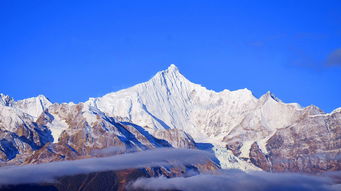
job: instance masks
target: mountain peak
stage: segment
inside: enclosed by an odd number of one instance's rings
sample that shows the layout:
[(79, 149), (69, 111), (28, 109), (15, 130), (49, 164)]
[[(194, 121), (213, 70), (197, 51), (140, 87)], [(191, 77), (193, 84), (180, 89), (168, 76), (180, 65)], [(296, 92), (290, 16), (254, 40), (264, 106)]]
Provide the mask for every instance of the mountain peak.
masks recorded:
[(152, 79), (158, 79), (156, 80), (163, 79), (167, 79), (173, 81), (184, 81), (186, 79), (179, 71), (179, 70), (176, 65), (172, 64), (165, 70), (163, 70), (157, 73)]
[(162, 75), (167, 74), (172, 76), (173, 75), (177, 76), (181, 73), (180, 72), (177, 66), (173, 64), (172, 64), (165, 70), (163, 70), (158, 73), (161, 73)]
[(271, 91), (267, 91), (265, 95), (264, 93), (263, 97), (262, 95), (260, 99), (263, 100), (268, 100), (269, 98), (277, 102), (283, 102), (281, 100), (274, 95)]
[(40, 114), (52, 104), (49, 100), (48, 98), (47, 98), (43, 95), (38, 95), (37, 97), (33, 97), (17, 101), (15, 104), (15, 107), (30, 115), (34, 117), (39, 117)]
[(171, 72), (179, 72), (179, 70), (177, 66), (173, 64), (171, 64), (167, 69), (166, 71)]
[(45, 96), (46, 95), (40, 94), (36, 97), (34, 98), (47, 102), (52, 102)]
[(13, 104), (14, 100), (14, 99), (7, 95), (0, 93), (0, 105), (9, 106)]

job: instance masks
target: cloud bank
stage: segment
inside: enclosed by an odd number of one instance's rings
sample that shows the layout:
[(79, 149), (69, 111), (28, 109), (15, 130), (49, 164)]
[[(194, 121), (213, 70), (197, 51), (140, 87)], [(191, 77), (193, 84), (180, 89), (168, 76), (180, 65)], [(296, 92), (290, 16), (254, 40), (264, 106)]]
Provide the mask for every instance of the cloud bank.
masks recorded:
[(7, 185), (53, 182), (59, 177), (67, 176), (112, 170), (120, 170), (132, 168), (154, 167), (157, 166), (169, 165), (168, 160), (180, 164), (190, 164), (203, 162), (212, 157), (212, 154), (207, 152), (198, 150), (162, 148), (153, 150), (119, 155), (109, 157), (85, 159), (80, 160), (56, 162), (34, 165), (17, 166), (0, 168), (0, 186)]
[(167, 178), (163, 177), (149, 178), (141, 178), (130, 184), (128, 188), (154, 190), (176, 190), (195, 191), (199, 190), (216, 191), (224, 190), (235, 191), (244, 191), (248, 190), (257, 191), (333, 191), (341, 190), (341, 185), (334, 183), (329, 177), (321, 177), (290, 173), (277, 173), (255, 172), (246, 173), (239, 171), (222, 171), (218, 174), (202, 174), (190, 177), (183, 177)]
[[(137, 190), (141, 189), (154, 190), (181, 190), (190, 191), (199, 190), (216, 191), (220, 190), (241, 191), (249, 190), (256, 191), (337, 191), (341, 190), (341, 184), (335, 183), (331, 177), (341, 180), (341, 172), (334, 172), (327, 176), (322, 176), (318, 177), (292, 173), (281, 173), (251, 172), (247, 173), (237, 170), (223, 170), (216, 171), (211, 174), (189, 174), (189, 177), (179, 177), (169, 178), (163, 177), (145, 178), (141, 178), (129, 184), (127, 188)], [(0, 186), (22, 184), (55, 182), (59, 177), (113, 170), (120, 170), (132, 168), (136, 168), (151, 167), (169, 165), (168, 161), (180, 164), (190, 164), (204, 162), (214, 156), (210, 153), (198, 150), (162, 148), (158, 149), (100, 158), (95, 158), (72, 161), (67, 161), (12, 167), (4, 167), (0, 168)], [(108, 151), (104, 149), (104, 154)]]

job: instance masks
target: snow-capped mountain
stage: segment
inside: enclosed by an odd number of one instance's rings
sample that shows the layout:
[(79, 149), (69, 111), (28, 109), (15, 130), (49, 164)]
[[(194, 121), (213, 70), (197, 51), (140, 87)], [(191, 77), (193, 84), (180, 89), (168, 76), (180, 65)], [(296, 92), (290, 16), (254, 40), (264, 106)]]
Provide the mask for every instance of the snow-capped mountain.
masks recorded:
[[(279, 129), (285, 128), (311, 115), (327, 115), (314, 106), (303, 108), (296, 103), (286, 104), (281, 101), (270, 92), (268, 92), (258, 99), (252, 95), (252, 92), (247, 89), (243, 89), (234, 91), (225, 90), (221, 92), (216, 92), (189, 81), (181, 74), (175, 65), (171, 65), (167, 70), (159, 72), (150, 80), (127, 89), (111, 93), (99, 98), (92, 98), (85, 103), (95, 107), (112, 117), (119, 117), (123, 120), (131, 121), (144, 127), (151, 133), (160, 129), (181, 129), (190, 134), (196, 142), (212, 144), (214, 150), (223, 167), (233, 167), (245, 169), (254, 169), (253, 167), (246, 164), (240, 158), (250, 159), (250, 148), (255, 141), (263, 153), (268, 154), (266, 143), (275, 132)], [(231, 151), (240, 157), (236, 159)], [(227, 144), (230, 149), (230, 151), (225, 149)], [(236, 163), (232, 161), (240, 160)]]
[[(266, 131), (268, 136), (277, 129), (285, 127), (292, 123), (298, 117), (298, 113), (304, 110), (297, 104), (285, 104), (268, 92), (259, 99), (255, 98), (248, 89), (244, 89), (233, 91), (225, 90), (221, 92), (215, 92), (193, 83), (186, 79), (179, 71), (175, 65), (171, 65), (167, 70), (159, 72), (149, 81), (124, 90), (108, 94), (99, 98), (92, 98), (85, 103), (95, 107), (112, 117), (119, 117), (150, 129), (181, 129), (189, 133), (198, 142), (215, 139), (220, 143), (223, 139), (243, 133), (235, 130), (241, 126), (257, 126)], [(264, 138), (263, 134), (260, 138)]]
[[(22, 162), (28, 163), (46, 161), (70, 159), (80, 156), (89, 156), (94, 150), (114, 146), (121, 146), (126, 148), (143, 149), (166, 146), (204, 149), (214, 152), (222, 168), (237, 168), (245, 170), (286, 171), (301, 171), (315, 173), (333, 170), (340, 170), (341, 136), (341, 109), (337, 109), (328, 115), (313, 105), (303, 109), (298, 103), (285, 104), (269, 91), (258, 99), (247, 89), (232, 91), (227, 90), (216, 92), (188, 81), (174, 64), (167, 69), (159, 72), (148, 81), (120, 91), (111, 93), (98, 98), (90, 98), (87, 102), (76, 104), (52, 104), (44, 95), (15, 102), (11, 97), (0, 94), (0, 134), (2, 138), (0, 142), (0, 156), (6, 162), (15, 161), (16, 157)], [(35, 152), (31, 158), (27, 156), (29, 152)], [(32, 151), (27, 151), (30, 146)]]

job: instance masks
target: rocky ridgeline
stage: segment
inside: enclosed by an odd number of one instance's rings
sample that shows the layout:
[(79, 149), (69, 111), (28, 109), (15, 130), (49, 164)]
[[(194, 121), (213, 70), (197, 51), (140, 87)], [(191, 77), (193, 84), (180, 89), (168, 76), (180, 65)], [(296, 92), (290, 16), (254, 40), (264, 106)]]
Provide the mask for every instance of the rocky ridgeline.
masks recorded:
[(218, 160), (216, 165), (238, 168), (246, 170), (260, 169), (275, 172), (295, 172), (318, 173), (341, 170), (341, 109), (336, 110), (328, 115), (315, 106), (303, 108), (296, 104), (285, 104), (269, 92), (258, 99), (247, 89), (233, 91), (225, 90), (221, 92), (214, 92), (187, 80), (173, 64), (167, 70), (159, 72), (149, 81), (121, 91), (111, 93), (99, 98), (91, 98), (86, 102), (77, 104), (69, 103), (60, 104), (51, 102), (43, 96), (17, 101), (1, 93), (0, 98), (0, 166), (17, 165), (87, 158), (98, 156), (98, 151), (109, 148), (117, 148), (112, 150), (110, 154), (118, 154), (162, 147), (205, 149), (216, 154)]

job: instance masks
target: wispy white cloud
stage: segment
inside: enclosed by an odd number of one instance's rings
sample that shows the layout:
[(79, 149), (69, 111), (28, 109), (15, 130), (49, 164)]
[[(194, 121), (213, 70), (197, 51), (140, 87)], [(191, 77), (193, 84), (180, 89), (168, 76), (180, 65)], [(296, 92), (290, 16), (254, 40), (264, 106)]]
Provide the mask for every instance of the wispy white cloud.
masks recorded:
[(303, 50), (295, 47), (293, 47), (290, 49), (293, 54), (292, 57), (293, 60), (292, 63), (297, 66), (320, 70), (327, 67), (337, 67), (341, 66), (341, 48), (332, 51), (325, 55), (325, 57), (321, 59), (320, 60), (315, 57), (315, 55), (310, 54)]
[(332, 191), (341, 190), (341, 185), (335, 184), (329, 177), (321, 177), (290, 173), (276, 173), (256, 172), (246, 173), (239, 171), (223, 171), (218, 174), (202, 174), (190, 177), (183, 177), (167, 178), (163, 177), (149, 178), (141, 178), (130, 184), (128, 188), (154, 190), (166, 190), (168, 189), (173, 190), (199, 191), (197, 190), (214, 191), (226, 190), (233, 191), (243, 191), (247, 190), (258, 191), (284, 191), (288, 190), (293, 191)]
[(334, 51), (328, 56), (327, 63), (328, 66), (341, 66), (341, 48), (339, 49), (338, 49)]
[(0, 168), (0, 185), (8, 185), (34, 183), (54, 182), (57, 177), (68, 176), (79, 174), (112, 170), (120, 170), (132, 168), (154, 167), (157, 166), (169, 165), (168, 160), (178, 164), (190, 164), (203, 162), (212, 157), (212, 154), (204, 151), (197, 150), (162, 148), (163, 149), (158, 149), (140, 152), (118, 155), (109, 157), (85, 159), (81, 160), (56, 162), (34, 165), (30, 165)]

